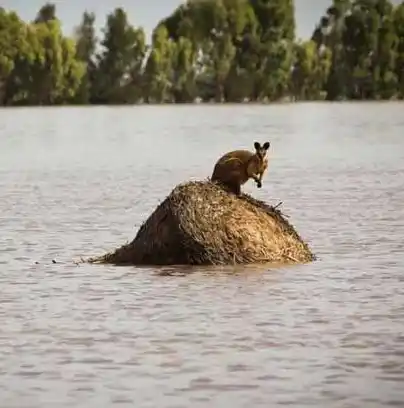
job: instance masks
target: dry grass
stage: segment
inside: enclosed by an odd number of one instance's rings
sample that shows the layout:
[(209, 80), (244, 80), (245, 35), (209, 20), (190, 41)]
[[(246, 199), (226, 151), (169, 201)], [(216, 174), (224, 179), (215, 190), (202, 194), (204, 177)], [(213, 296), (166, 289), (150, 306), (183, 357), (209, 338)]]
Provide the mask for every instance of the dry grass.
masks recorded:
[(203, 265), (248, 264), (257, 263), (306, 263), (315, 259), (309, 248), (278, 208), (270, 206), (245, 194), (238, 198), (218, 185), (209, 181), (196, 181), (178, 185), (143, 224), (132, 242), (106, 255), (88, 260), (92, 263), (110, 263), (118, 265)]

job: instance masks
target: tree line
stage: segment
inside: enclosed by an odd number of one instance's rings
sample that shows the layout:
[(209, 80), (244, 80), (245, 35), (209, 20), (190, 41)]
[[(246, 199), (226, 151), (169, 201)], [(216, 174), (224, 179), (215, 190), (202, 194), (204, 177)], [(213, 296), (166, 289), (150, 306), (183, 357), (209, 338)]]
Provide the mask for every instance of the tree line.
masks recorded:
[(295, 38), (295, 13), (293, 0), (188, 0), (156, 25), (149, 45), (143, 27), (132, 26), (123, 8), (117, 8), (108, 15), (101, 39), (97, 39), (94, 13), (86, 11), (71, 37), (63, 35), (55, 4), (47, 3), (41, 8), (33, 21), (25, 22), (14, 12), (0, 8), (0, 105), (126, 104), (145, 103), (189, 103), (199, 100), (205, 102), (261, 102), (285, 100), (357, 100), (404, 98), (404, 1), (395, 7), (389, 0), (334, 0), (314, 29), (311, 38), (303, 41)]

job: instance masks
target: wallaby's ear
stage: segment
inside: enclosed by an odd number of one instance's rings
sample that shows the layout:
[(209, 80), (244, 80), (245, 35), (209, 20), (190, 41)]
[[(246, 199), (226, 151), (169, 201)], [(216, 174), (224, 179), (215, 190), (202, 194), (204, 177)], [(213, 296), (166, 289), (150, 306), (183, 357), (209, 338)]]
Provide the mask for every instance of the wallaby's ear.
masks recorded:
[(270, 146), (270, 142), (266, 142), (263, 144), (263, 148), (266, 150), (268, 150)]
[(261, 147), (259, 142), (254, 142), (254, 148), (258, 151), (260, 148)]

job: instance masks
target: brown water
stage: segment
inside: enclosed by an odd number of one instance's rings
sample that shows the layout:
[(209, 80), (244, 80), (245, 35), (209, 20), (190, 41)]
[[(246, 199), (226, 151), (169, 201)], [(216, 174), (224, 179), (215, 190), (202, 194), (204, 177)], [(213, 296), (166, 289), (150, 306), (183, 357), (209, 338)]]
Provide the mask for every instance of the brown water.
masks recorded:
[[(306, 104), (267, 106), (226, 106), (20, 109), (0, 110), (0, 408), (207, 407), (274, 407), (286, 405), (299, 408), (404, 406), (404, 103), (346, 104)], [(229, 149), (252, 146), (253, 140), (268, 140), (272, 142), (270, 167), (260, 191), (250, 181), (245, 190), (275, 205), (281, 200), (286, 213), (320, 259), (312, 264), (285, 268), (234, 268), (159, 270), (70, 264), (72, 259), (102, 254), (132, 239), (142, 222), (179, 181), (208, 178), (218, 156)]]

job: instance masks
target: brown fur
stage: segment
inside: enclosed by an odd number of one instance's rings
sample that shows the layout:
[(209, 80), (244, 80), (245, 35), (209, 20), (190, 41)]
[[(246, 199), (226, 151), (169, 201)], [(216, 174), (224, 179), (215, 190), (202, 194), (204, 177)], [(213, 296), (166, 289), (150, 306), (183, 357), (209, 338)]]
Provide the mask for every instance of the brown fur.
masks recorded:
[(254, 144), (255, 149), (255, 153), (245, 150), (238, 150), (227, 153), (219, 159), (215, 165), (211, 180), (214, 182), (218, 182), (227, 188), (235, 194), (239, 196), (241, 193), (241, 185), (245, 184), (251, 177), (256, 183), (259, 189), (262, 185), (262, 178), (268, 166), (268, 159), (265, 157), (270, 145), (268, 141), (261, 146), (257, 141)]

